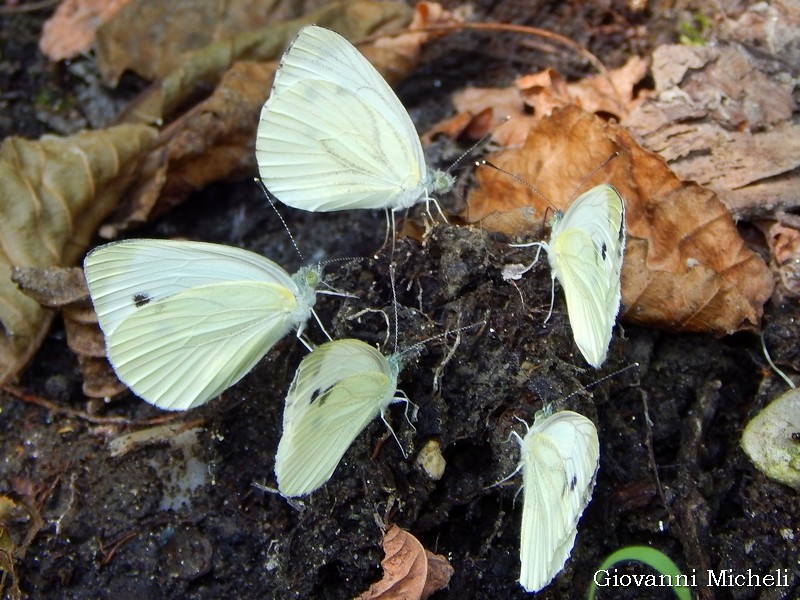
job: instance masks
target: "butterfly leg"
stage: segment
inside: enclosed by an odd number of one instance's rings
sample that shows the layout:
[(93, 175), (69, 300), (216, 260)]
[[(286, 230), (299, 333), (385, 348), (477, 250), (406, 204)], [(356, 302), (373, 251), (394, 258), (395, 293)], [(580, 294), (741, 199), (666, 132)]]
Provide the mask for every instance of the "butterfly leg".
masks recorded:
[(551, 297), (549, 310), (547, 316), (544, 321), (543, 326), (547, 323), (552, 315), (553, 308), (554, 304), (554, 298), (555, 278), (555, 274), (551, 278)]
[(432, 197), (430, 197), (426, 189), (425, 193), (426, 211), (433, 222), (434, 218), (430, 210), (430, 203), (434, 204), (439, 214), (442, 218), (445, 223), (449, 223), (448, 219), (443, 212), (440, 205), (436, 199)]
[[(305, 346), (308, 351), (314, 351), (315, 346), (304, 334), (306, 326), (305, 321), (297, 328), (296, 336), (301, 343)], [(312, 312), (316, 318), (316, 314), (312, 308)]]
[[(419, 407), (410, 400), (403, 390), (397, 390), (397, 393), (402, 395), (395, 396), (390, 403), (399, 402), (405, 402), (404, 416), (411, 427), (416, 433), (416, 428), (413, 424), (413, 421), (416, 421), (419, 409)], [(410, 405), (414, 407), (410, 419), (408, 415), (408, 409)]]
[[(484, 488), (485, 489), (490, 489), (497, 486), (501, 485), (515, 476), (519, 473), (522, 467), (522, 461), (520, 461), (516, 468), (508, 475), (500, 480)], [(520, 443), (521, 445), (521, 439), (516, 432), (512, 432), (512, 434), (519, 438)]]
[(398, 445), (400, 449), (404, 459), (407, 459), (408, 457), (407, 453), (400, 442), (394, 430), (386, 419), (384, 410), (381, 410), (380, 417), (383, 422), (395, 440)]
[(312, 307), (311, 312), (320, 328), (325, 335), (328, 339), (329, 341), (333, 341), (333, 340), (329, 333), (328, 333), (316, 311), (315, 311)]
[(381, 249), (385, 248), (389, 240), (390, 232), (394, 239), (394, 228), (393, 224), (394, 216), (394, 210), (389, 210), (391, 209), (387, 208), (385, 210), (386, 223), (386, 227), (384, 240)]

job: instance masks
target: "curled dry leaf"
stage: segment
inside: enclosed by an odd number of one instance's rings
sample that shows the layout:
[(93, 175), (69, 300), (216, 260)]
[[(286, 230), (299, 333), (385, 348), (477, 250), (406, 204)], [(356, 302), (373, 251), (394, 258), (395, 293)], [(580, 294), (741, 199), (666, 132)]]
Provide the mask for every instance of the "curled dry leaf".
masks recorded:
[(108, 398), (128, 389), (118, 379), (106, 357), (105, 341), (92, 305), (82, 269), (77, 267), (14, 267), (12, 271), (12, 281), (18, 285), (21, 291), (35, 300), (43, 307), (61, 311), (65, 327), (67, 346), (77, 355), (83, 379), (83, 393), (89, 398)]
[(272, 71), (262, 63), (239, 61), (229, 69), (211, 97), (199, 103), (162, 131), (157, 144), (143, 160), (139, 179), (116, 212), (113, 221), (103, 226), (100, 232), (102, 236), (111, 239), (117, 236), (118, 232), (148, 221), (179, 204), (193, 192), (213, 182), (228, 178), (241, 177), (253, 171), (254, 153), (252, 149), (253, 138), (264, 93), (271, 81)]
[(90, 49), (98, 27), (113, 17), (129, 0), (65, 0), (57, 6), (54, 14), (44, 24), (39, 46), (43, 54), (53, 61), (58, 61), (71, 58)]
[[(542, 121), (530, 134), (524, 148), (503, 152), (491, 161), (527, 180), (558, 207), (564, 209), (568, 199), (602, 181), (613, 184), (625, 199), (628, 240), (622, 274), (623, 315), (628, 322), (673, 330), (706, 331), (721, 335), (758, 327), (764, 304), (772, 292), (772, 276), (761, 258), (745, 246), (727, 209), (710, 190), (693, 183), (683, 183), (670, 172), (662, 158), (639, 147), (625, 129), (606, 122), (575, 107), (557, 110), (551, 117)], [(481, 221), (484, 227), (527, 240), (542, 238), (530, 229), (532, 222), (543, 223), (548, 204), (508, 176), (488, 168), (477, 171), (478, 188), (471, 195), (464, 217), (471, 222)], [(616, 151), (620, 156), (598, 169)]]
[(0, 495), (0, 574), (0, 593), (11, 600), (18, 600), (24, 597), (18, 585), (19, 582), (15, 567), (17, 561), (22, 561), (33, 540), (44, 525), (44, 521), (34, 498), (20, 490), (21, 486), (19, 479), (12, 478), (14, 488), (14, 495)]
[(493, 132), (493, 139), (504, 147), (524, 144), (530, 130), (540, 121), (550, 115), (556, 108), (576, 105), (590, 112), (607, 115), (620, 119), (642, 102), (642, 97), (636, 93), (635, 88), (647, 74), (648, 61), (634, 55), (622, 67), (572, 83), (566, 82), (559, 73), (551, 69), (520, 77), (514, 86), (506, 88), (480, 88), (468, 87), (453, 94), (453, 103), (458, 114), (438, 124), (427, 134), (425, 139), (439, 133), (460, 134), (473, 124), (473, 120), (479, 118), (486, 122), (485, 111), (491, 111), (493, 124), (500, 123), (505, 117), (511, 117), (510, 122)]
[(522, 93), (526, 103), (542, 118), (550, 115), (555, 108), (573, 105), (578, 106), (589, 112), (610, 115), (620, 119), (642, 101), (635, 93), (635, 87), (646, 76), (648, 69), (648, 61), (638, 56), (632, 56), (622, 67), (609, 71), (605, 74), (593, 75), (573, 83), (568, 83), (557, 73), (549, 69), (538, 74), (521, 77), (517, 82), (517, 87)]
[[(785, 64), (759, 50), (757, 54), (738, 44), (719, 44), (711, 46), (692, 46), (674, 45), (658, 47), (653, 54), (653, 74), (657, 93), (620, 122), (641, 140), (643, 146), (662, 155), (679, 178), (695, 181), (714, 190), (737, 219), (770, 215), (776, 208), (784, 210), (800, 207), (800, 169), (800, 125), (792, 120), (796, 105), (794, 94), (796, 74)], [(800, 32), (795, 39), (800, 43)]]
[(149, 0), (129, 0), (128, 5), (98, 30), (96, 45), (98, 67), (106, 83), (114, 87), (124, 71), (130, 70), (146, 80), (162, 78), (181, 65), (187, 53), (234, 38), (241, 33), (300, 16), (314, 7), (307, 2), (293, 2), (286, 0), (267, 2), (254, 2), (250, 0), (228, 0), (222, 3), (199, 0), (184, 0), (180, 2), (153, 2)]
[(94, 132), (83, 132), (70, 137), (43, 136), (38, 142), (8, 137), (0, 147), (0, 237), (3, 241), (0, 257), (0, 318), (5, 334), (0, 340), (0, 383), (6, 382), (18, 373), (38, 346), (49, 325), (51, 314), (31, 298), (24, 295), (11, 280), (11, 266), (42, 266), (73, 265), (86, 249), (100, 222), (107, 217), (132, 180), (139, 159), (154, 143), (157, 134), (151, 127), (126, 125)]
[(782, 212), (778, 212), (775, 219), (756, 222), (767, 242), (771, 256), (771, 267), (778, 276), (778, 284), (776, 288), (776, 297), (800, 297), (800, 219), (795, 215), (789, 215)]
[[(125, 122), (151, 123), (170, 121), (178, 110), (192, 104), (215, 88), (229, 68), (237, 61), (266, 62), (270, 72), (274, 71), (277, 59), (302, 26), (313, 23), (336, 30), (346, 37), (353, 39), (362, 38), (379, 31), (404, 27), (411, 19), (411, 10), (407, 5), (394, 2), (377, 3), (372, 0), (359, 0), (352, 2), (332, 3), (319, 10), (303, 14), (301, 18), (254, 30), (244, 31), (227, 40), (215, 42), (181, 57), (180, 62), (164, 76), (162, 83), (152, 89), (129, 107), (122, 117)], [(262, 105), (269, 92), (268, 86), (262, 90)]]
[[(222, 78), (210, 97), (193, 106), (164, 129), (157, 145), (145, 160), (138, 188), (127, 195), (126, 203), (116, 214), (114, 220), (102, 229), (101, 235), (112, 239), (120, 231), (153, 218), (185, 200), (192, 192), (218, 180), (244, 177), (255, 172), (254, 140), (260, 111), (269, 91), (277, 57), (299, 28), (310, 22), (334, 29), (351, 38), (363, 38), (391, 26), (396, 27), (411, 20), (411, 12), (406, 5), (362, 1), (336, 4), (283, 25), (244, 34), (228, 42), (216, 44), (188, 58), (186, 63), (170, 74), (156, 91), (144, 97), (128, 111), (127, 117), (133, 121), (162, 119), (187, 100), (193, 87), (201, 82), (214, 82)], [(431, 34), (412, 33), (381, 38), (371, 44), (358, 46), (390, 82), (406, 75), (414, 65), (421, 45)], [(429, 7), (416, 21), (429, 25), (433, 24)], [(449, 15), (436, 11), (435, 18), (450, 19)]]
[(437, 591), (447, 587), (454, 570), (445, 557), (428, 552), (413, 535), (393, 524), (385, 534), (382, 544), (385, 555), (381, 562), (384, 573), (383, 578), (358, 597), (358, 600), (424, 600)]

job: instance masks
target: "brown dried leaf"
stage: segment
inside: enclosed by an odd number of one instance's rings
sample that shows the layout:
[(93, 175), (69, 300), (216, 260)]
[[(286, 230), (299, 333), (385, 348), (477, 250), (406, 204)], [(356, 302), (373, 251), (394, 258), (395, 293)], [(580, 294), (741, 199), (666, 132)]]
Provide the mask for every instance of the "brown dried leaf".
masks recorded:
[(437, 591), (446, 587), (454, 571), (451, 565), (443, 556), (433, 554), (426, 550), (416, 538), (393, 524), (385, 534), (383, 540), (384, 558), (381, 562), (384, 573), (383, 578), (358, 597), (359, 600), (424, 600)]
[[(800, 198), (796, 192), (800, 185), (800, 126), (791, 120), (795, 109), (793, 74), (786, 65), (760, 51), (756, 54), (737, 44), (719, 44), (704, 47), (676, 45), (658, 47), (653, 54), (653, 73), (657, 93), (621, 122), (649, 149), (661, 154), (679, 178), (696, 181), (714, 190), (737, 218), (771, 215), (776, 208), (785, 210), (800, 207)], [(800, 33), (796, 33), (796, 40), (800, 45)]]
[(106, 357), (104, 337), (99, 327), (97, 317), (92, 306), (82, 269), (78, 267), (13, 267), (12, 272), (12, 281), (17, 284), (22, 292), (35, 300), (43, 307), (60, 310), (65, 326), (68, 347), (77, 355), (83, 379), (83, 391), (86, 396), (92, 398), (108, 398), (128, 389), (118, 379)]
[(438, 591), (447, 588), (454, 571), (448, 560), (443, 555), (435, 554), (426, 549), (425, 551), (428, 563), (428, 573), (422, 593), (421, 600), (425, 600)]
[(537, 119), (533, 116), (524, 113), (524, 101), (517, 87), (503, 88), (480, 88), (468, 87), (453, 94), (452, 101), (458, 114), (436, 125), (421, 138), (427, 144), (436, 134), (443, 133), (456, 137), (473, 124), (474, 119), (480, 119), (491, 127), (499, 124), (507, 117), (511, 117), (510, 121), (493, 131), (492, 137), (497, 143), (505, 147), (523, 144), (529, 131)]
[[(301, 27), (310, 23), (334, 29), (350, 39), (362, 38), (380, 31), (394, 30), (404, 27), (411, 18), (411, 10), (407, 5), (395, 2), (376, 2), (372, 0), (358, 0), (353, 2), (333, 3), (313, 12), (305, 13), (299, 18), (254, 30), (249, 30), (224, 40), (215, 42), (182, 56), (178, 64), (165, 75), (163, 82), (144, 95), (128, 109), (123, 117), (126, 122), (140, 122), (149, 123), (167, 121), (181, 107), (197, 101), (198, 96), (205, 95), (220, 82), (226, 70), (239, 60), (263, 62), (276, 60)], [(262, 91), (265, 101), (269, 91), (268, 87)]]
[(154, 144), (156, 133), (151, 127), (126, 125), (93, 132), (84, 132), (68, 137), (44, 136), (37, 142), (8, 137), (0, 147), (0, 237), (3, 241), (0, 257), (0, 318), (6, 334), (0, 341), (0, 383), (8, 381), (21, 369), (38, 346), (49, 325), (51, 313), (21, 292), (11, 280), (11, 265), (42, 267), (73, 264), (87, 248), (100, 222), (107, 217), (132, 180), (139, 158)]
[(318, 7), (322, 2), (299, 2), (287, 0), (228, 0), (224, 2), (209, 2), (205, 0), (183, 0), (179, 2), (153, 2), (149, 0), (130, 0), (129, 4), (98, 30), (96, 44), (97, 64), (106, 83), (115, 86), (124, 71), (130, 70), (146, 80), (162, 78), (181, 65), (187, 53), (234, 38), (241, 33), (297, 17)]
[(44, 24), (39, 46), (43, 54), (53, 61), (57, 61), (72, 58), (83, 52), (88, 51), (93, 41), (98, 27), (112, 18), (129, 0), (65, 0), (59, 4), (54, 13)]
[[(614, 185), (625, 199), (628, 240), (622, 274), (622, 297), (624, 316), (628, 322), (675, 330), (706, 331), (721, 334), (758, 327), (764, 303), (772, 292), (772, 277), (764, 262), (744, 245), (728, 211), (710, 190), (676, 179), (660, 157), (639, 147), (622, 127), (609, 124), (575, 107), (558, 110), (532, 131), (524, 148), (506, 151), (491, 161), (526, 179), (561, 209), (582, 182), (584, 191), (603, 180)], [(530, 239), (530, 221), (543, 220), (548, 204), (504, 174), (490, 169), (480, 169), (476, 177), (480, 187), (472, 193), (465, 217), (469, 222), (482, 221), (483, 227)], [(616, 151), (620, 155), (584, 182), (585, 178)], [(494, 215), (514, 211), (499, 219)]]
[(776, 220), (764, 221), (757, 223), (765, 238), (771, 253), (771, 268), (778, 276), (778, 285), (776, 291), (779, 300), (788, 297), (800, 298), (800, 220), (797, 216), (779, 213)]
[[(410, 19), (412, 14), (405, 5), (361, 1), (334, 5), (298, 20), (237, 38), (229, 44), (218, 44), (191, 59), (166, 79), (157, 94), (145, 98), (128, 113), (131, 119), (161, 118), (163, 111), (171, 111), (184, 96), (192, 82), (213, 80), (224, 72), (222, 80), (209, 98), (194, 106), (163, 130), (159, 143), (145, 160), (140, 184), (114, 218), (101, 232), (104, 237), (114, 238), (119, 231), (149, 220), (183, 201), (192, 192), (220, 179), (241, 178), (256, 171), (253, 146), (260, 110), (269, 91), (276, 62), (247, 62), (243, 56), (275, 58), (300, 27), (311, 21), (332, 28), (351, 38), (361, 38)], [(358, 46), (389, 81), (409, 72), (416, 60), (421, 45), (431, 34), (408, 33), (398, 36), (381, 38), (372, 44)], [(416, 19), (432, 18), (429, 6)], [(449, 22), (447, 14), (434, 11), (435, 17)], [(240, 59), (227, 68), (235, 56)]]
[(16, 549), (16, 545), (4, 523), (3, 519), (0, 518), (0, 574), (0, 594), (12, 600), (17, 600), (22, 598), (22, 593), (18, 584), (18, 577), (16, 573), (14, 556)]
[(116, 237), (118, 231), (143, 223), (167, 211), (181, 202), (194, 191), (202, 188), (212, 182), (228, 178), (241, 178), (253, 171), (254, 165), (253, 138), (264, 93), (271, 81), (272, 71), (266, 64), (241, 61), (234, 64), (227, 72), (212, 96), (191, 109), (162, 131), (158, 143), (144, 160), (138, 185), (126, 196), (125, 204), (120, 206), (111, 225), (104, 226), (100, 234), (108, 238)]
[(575, 83), (567, 83), (558, 72), (551, 69), (520, 77), (514, 86), (507, 88), (479, 88), (469, 87), (454, 93), (452, 100), (458, 114), (438, 124), (424, 136), (423, 140), (429, 139), (438, 133), (449, 132), (464, 123), (471, 124), (473, 117), (489, 111), (493, 118), (489, 120), (496, 125), (509, 116), (511, 122), (496, 129), (492, 136), (495, 141), (505, 147), (524, 144), (530, 130), (540, 121), (550, 115), (556, 108), (574, 105), (583, 107), (587, 111), (620, 118), (641, 103), (642, 99), (635, 95), (634, 88), (647, 75), (648, 61), (634, 55), (625, 65), (606, 74), (588, 77)]

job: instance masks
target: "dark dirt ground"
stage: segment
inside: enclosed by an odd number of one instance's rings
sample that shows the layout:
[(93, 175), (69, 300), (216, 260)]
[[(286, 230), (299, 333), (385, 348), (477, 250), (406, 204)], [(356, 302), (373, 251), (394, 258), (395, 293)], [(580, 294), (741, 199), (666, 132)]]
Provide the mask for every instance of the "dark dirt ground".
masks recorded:
[[(598, 424), (602, 460), (592, 501), (581, 520), (576, 545), (566, 568), (539, 598), (581, 598), (602, 558), (623, 545), (644, 543), (666, 552), (685, 572), (726, 569), (759, 573), (788, 568), (790, 588), (693, 589), (694, 597), (774, 600), (800, 598), (800, 505), (796, 492), (767, 479), (752, 466), (737, 444), (745, 422), (786, 387), (765, 365), (757, 335), (741, 334), (723, 339), (618, 327), (602, 375), (638, 361), (639, 366), (563, 400), (598, 377), (575, 352), (559, 289), (553, 319), (543, 327), (551, 290), (546, 260), (519, 282), (519, 290), (501, 280), (501, 265), (528, 255), (477, 229), (442, 224), (422, 242), (401, 240), (396, 252), (400, 347), (485, 318), (486, 326), (428, 344), (420, 358), (402, 371), (399, 385), (420, 408), (416, 432), (404, 421), (402, 405), (390, 408), (390, 419), (410, 457), (406, 460), (379, 420), (357, 438), (327, 486), (305, 499), (302, 511), (252, 484), (275, 485), (273, 469), (286, 387), (305, 350), (289, 335), (247, 377), (211, 404), (178, 418), (201, 423), (188, 433), (111, 458), (106, 443), (126, 428), (53, 413), (0, 393), (1, 492), (29, 488), (40, 501), (44, 524), (16, 565), (20, 588), (32, 598), (351, 598), (380, 577), (380, 522), (388, 520), (410, 530), (426, 547), (447, 557), (456, 571), (449, 588), (434, 598), (523, 598), (517, 579), (521, 498), (515, 502), (519, 479), (486, 489), (515, 468), (519, 450), (508, 434), (546, 402), (581, 412)], [(32, 137), (98, 119), (81, 113), (89, 106), (122, 106), (126, 90), (91, 94), (91, 61), (49, 67), (35, 47), (44, 14), (1, 15), (0, 131)], [(365, 308), (391, 308), (387, 253), (373, 257), (383, 238), (384, 217), (374, 213), (316, 215), (283, 210), (307, 260), (364, 255), (363, 260), (327, 267), (329, 283), (358, 295), (360, 300), (321, 297), (316, 307), (333, 336), (385, 342), (385, 317), (375, 312), (347, 320)], [(293, 272), (302, 263), (254, 183), (216, 184), (135, 236), (179, 236), (238, 245), (266, 254)], [(524, 22), (554, 29), (587, 46), (611, 66), (673, 36), (677, 12), (627, 13), (624, 7), (507, 2), (478, 12), (490, 20)], [(578, 74), (573, 63), (539, 53), (509, 58), (502, 35), (479, 43), (467, 34), (433, 45), (418, 72), (399, 89), (413, 116), (440, 117), (445, 95), (468, 79), (484, 84), (504, 84), (519, 70), (554, 65), (566, 74)], [(57, 324), (19, 383), (28, 393), (85, 411), (77, 365)], [(798, 368), (797, 332), (800, 311), (796, 303), (766, 306), (766, 341), (777, 364)], [(416, 452), (429, 438), (439, 439), (447, 465), (443, 479), (433, 482), (413, 463)], [(161, 413), (130, 395), (102, 408), (102, 416), (121, 415), (136, 423)], [(600, 598), (670, 598), (669, 589), (617, 589), (601, 591)], [(434, 97), (429, 93), (433, 77), (445, 82)], [(23, 536), (30, 522), (18, 522), (11, 533)], [(322, 333), (310, 323), (310, 336), (321, 343)], [(635, 38), (620, 20), (637, 25)], [(589, 34), (602, 26), (607, 37)]]

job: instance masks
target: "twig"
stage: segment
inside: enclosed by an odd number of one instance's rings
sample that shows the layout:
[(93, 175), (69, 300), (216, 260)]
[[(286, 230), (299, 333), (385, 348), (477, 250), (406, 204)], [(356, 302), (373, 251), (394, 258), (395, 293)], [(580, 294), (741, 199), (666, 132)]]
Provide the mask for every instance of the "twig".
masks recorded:
[(16, 14), (29, 12), (33, 12), (46, 9), (59, 4), (62, 0), (41, 0), (18, 5), (4, 6), (0, 6), (0, 14)]
[(47, 399), (27, 393), (19, 389), (12, 386), (2, 386), (0, 389), (12, 397), (27, 403), (39, 406), (57, 414), (62, 414), (84, 420), (92, 423), (103, 424), (118, 424), (143, 426), (156, 425), (172, 421), (178, 419), (181, 415), (177, 413), (155, 417), (144, 421), (134, 421), (126, 417), (118, 416), (108, 417), (96, 416), (83, 411), (59, 405)]

